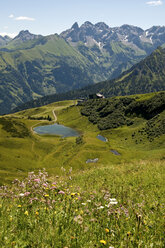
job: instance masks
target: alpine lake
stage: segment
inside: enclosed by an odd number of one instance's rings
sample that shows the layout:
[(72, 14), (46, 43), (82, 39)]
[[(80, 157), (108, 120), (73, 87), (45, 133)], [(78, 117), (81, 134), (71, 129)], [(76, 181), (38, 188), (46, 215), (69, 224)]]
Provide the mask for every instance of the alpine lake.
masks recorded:
[(67, 127), (63, 125), (57, 124), (56, 123), (51, 125), (40, 126), (33, 128), (34, 132), (38, 133), (36, 134), (45, 135), (43, 134), (52, 135), (58, 135), (64, 137), (62, 138), (69, 137), (76, 137), (80, 135), (77, 131), (71, 128)]

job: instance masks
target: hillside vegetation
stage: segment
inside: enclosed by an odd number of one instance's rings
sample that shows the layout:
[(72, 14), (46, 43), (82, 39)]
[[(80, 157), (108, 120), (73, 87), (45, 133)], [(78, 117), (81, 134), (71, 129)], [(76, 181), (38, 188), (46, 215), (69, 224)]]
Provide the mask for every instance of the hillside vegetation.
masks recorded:
[(71, 91), (63, 94), (56, 94), (48, 96), (32, 101), (25, 103), (14, 110), (17, 111), (24, 109), (29, 108), (40, 106), (56, 101), (64, 100), (68, 99), (77, 99), (82, 97), (87, 98), (89, 94), (94, 94), (99, 92), (106, 96), (106, 97), (127, 95), (136, 94), (150, 93), (160, 91), (165, 91), (165, 49), (160, 47), (155, 50), (152, 54), (145, 59), (134, 66), (129, 70), (120, 75), (121, 76), (114, 80), (106, 81), (90, 86), (88, 86), (80, 90)]
[(125, 97), (106, 99), (102, 99), (88, 100), (82, 104), (83, 107), (81, 111), (82, 115), (88, 116), (88, 120), (97, 125), (100, 130), (104, 130), (109, 129), (120, 127), (125, 125), (129, 126), (133, 125), (137, 118), (143, 118), (146, 122), (145, 128), (143, 128), (143, 134), (148, 134), (147, 137), (153, 136), (156, 137), (162, 134), (165, 134), (165, 92), (161, 92), (156, 94), (148, 99), (138, 99), (141, 97)]

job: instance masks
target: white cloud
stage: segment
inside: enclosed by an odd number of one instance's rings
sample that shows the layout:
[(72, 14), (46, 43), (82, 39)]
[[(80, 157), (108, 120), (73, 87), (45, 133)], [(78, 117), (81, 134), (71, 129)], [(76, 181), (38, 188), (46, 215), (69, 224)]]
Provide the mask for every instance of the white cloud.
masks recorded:
[(155, 1), (150, 1), (146, 2), (147, 5), (152, 6), (159, 6), (163, 4), (162, 0), (159, 0)]
[(8, 18), (14, 18), (14, 15), (12, 14), (8, 16), (10, 17)]
[(20, 21), (35, 21), (35, 18), (28, 17), (24, 16), (18, 16), (20, 17), (16, 17), (15, 20)]
[(0, 32), (1, 37), (2, 35), (3, 37), (7, 35), (8, 36), (12, 38), (13, 38), (19, 34), (15, 33), (12, 33), (2, 32), (1, 34)]

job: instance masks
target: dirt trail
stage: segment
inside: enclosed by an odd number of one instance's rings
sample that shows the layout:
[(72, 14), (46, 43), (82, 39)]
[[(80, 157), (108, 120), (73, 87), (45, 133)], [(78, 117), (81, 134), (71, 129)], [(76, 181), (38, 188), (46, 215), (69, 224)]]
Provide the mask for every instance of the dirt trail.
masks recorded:
[(55, 109), (53, 110), (52, 111), (54, 118), (54, 122), (57, 122), (57, 117), (55, 113)]

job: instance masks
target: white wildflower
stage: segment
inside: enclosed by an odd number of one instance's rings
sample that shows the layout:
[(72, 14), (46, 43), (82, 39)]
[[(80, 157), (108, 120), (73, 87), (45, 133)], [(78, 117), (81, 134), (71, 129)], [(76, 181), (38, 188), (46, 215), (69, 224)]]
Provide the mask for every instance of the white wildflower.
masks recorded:
[(110, 203), (108, 204), (114, 205), (118, 204), (117, 200), (114, 198), (110, 198), (109, 201), (110, 199)]
[(96, 209), (104, 209), (104, 206), (101, 206)]
[(24, 193), (20, 193), (19, 196), (23, 197), (24, 195)]

